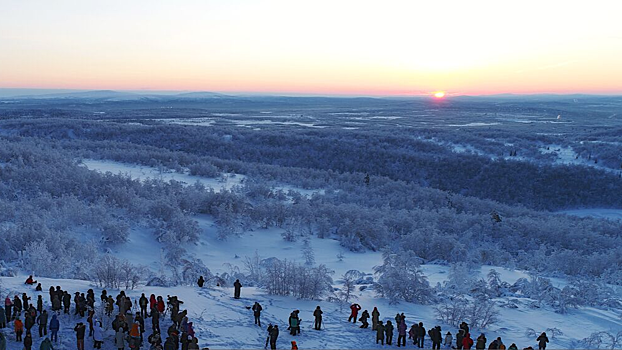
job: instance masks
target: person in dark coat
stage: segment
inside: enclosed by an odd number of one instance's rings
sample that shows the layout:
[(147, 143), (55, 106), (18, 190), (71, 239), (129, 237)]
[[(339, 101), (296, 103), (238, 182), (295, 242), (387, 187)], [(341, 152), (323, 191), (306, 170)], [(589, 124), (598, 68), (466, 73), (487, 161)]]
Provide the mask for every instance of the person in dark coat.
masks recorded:
[(81, 322), (79, 322), (74, 329), (76, 333), (77, 347), (78, 350), (84, 350), (84, 341), (86, 330), (86, 326)]
[(384, 345), (385, 329), (385, 328), (382, 321), (379, 321), (377, 325), (376, 332), (376, 344), (381, 343), (381, 345)]
[(397, 326), (398, 332), (398, 340), (397, 347), (404, 346), (404, 348), (406, 343), (407, 325), (404, 319), (402, 319), (402, 322)]
[(545, 332), (543, 332), (537, 339), (539, 346), (539, 350), (545, 350), (548, 342), (549, 342), (549, 340)]
[(267, 349), (268, 345), (269, 345), (270, 337), (271, 332), (273, 328), (273, 324), (272, 326), (271, 322), (267, 328), (267, 337), (265, 343), (264, 349)]
[(315, 330), (320, 330), (322, 325), (322, 316), (323, 312), (320, 307), (321, 306), (317, 306), (315, 310), (313, 316), (314, 314), (315, 321), (314, 326)]
[(370, 316), (367, 310), (364, 310), (359, 320), (363, 323), (362, 324), (360, 327), (361, 328), (368, 328), (369, 326), (368, 320)]
[(205, 281), (203, 277), (204, 276), (200, 276), (197, 282), (197, 284), (201, 289), (204, 285)]
[(5, 310), (1, 305), (0, 307), (0, 329), (4, 329), (6, 327), (7, 323), (6, 314)]
[(24, 293), (22, 295), (22, 306), (24, 311), (28, 311), (30, 307), (29, 301), (32, 299), (26, 295), (28, 294)]
[(262, 306), (257, 302), (256, 301), (252, 308), (253, 313), (254, 317), (255, 324), (261, 327), (261, 323), (260, 319), (262, 308)]
[(35, 289), (35, 291), (40, 292), (42, 291), (42, 287), (41, 283), (38, 283)]
[(418, 326), (418, 338), (417, 336), (418, 346), (419, 348), (423, 348), (424, 346), (424, 342), (426, 331), (426, 330), (424, 327), (423, 322), (420, 322)]
[(392, 345), (392, 342), (394, 327), (391, 321), (387, 321), (386, 326), (385, 324), (386, 343), (388, 345)]
[(440, 348), (442, 341), (442, 335), (440, 326), (436, 326), (430, 330), (430, 337), (433, 345), (432, 348), (434, 350), (440, 349)]
[(148, 307), (149, 301), (143, 292), (139, 300), (140, 311), (140, 315), (141, 315), (143, 319), (148, 317), (148, 313), (147, 309)]
[(51, 341), (58, 342), (58, 336), (57, 334), (60, 328), (60, 324), (57, 318), (57, 314), (53, 314), (51, 319), (50, 321), (49, 328), (51, 335), (50, 334), (50, 339)]
[(372, 317), (372, 330), (374, 330), (375, 332), (378, 323), (380, 314), (376, 306), (374, 308), (371, 315)]
[(37, 305), (36, 309), (40, 314), (43, 310), (43, 300), (41, 295), (39, 295), (37, 299)]
[(32, 346), (33, 342), (31, 333), (27, 333), (24, 338), (23, 344), (24, 346), (24, 350), (32, 350)]
[(476, 341), (475, 348), (478, 350), (482, 350), (486, 348), (487, 338), (486, 340), (485, 334), (481, 333), (478, 337)]
[(271, 350), (276, 350), (276, 344), (279, 334), (279, 330), (277, 325), (274, 325), (271, 331), (270, 332), (270, 342)]
[(159, 324), (160, 314), (157, 309), (156, 307), (153, 307), (151, 311), (152, 325), (152, 329), (155, 333), (157, 331), (159, 334), (160, 332), (160, 328)]
[(47, 334), (48, 315), (47, 310), (43, 310), (43, 312), (38, 316), (37, 321), (39, 333), (39, 337), (42, 337)]
[(63, 294), (63, 302), (64, 312), (65, 314), (69, 314), (70, 310), (71, 299), (71, 295), (67, 292), (65, 291)]
[(463, 340), (466, 333), (465, 334), (464, 329), (459, 329), (459, 330), (456, 336), (456, 349), (461, 350), (463, 347)]
[(239, 280), (240, 279), (236, 279), (236, 280), (234, 283), (234, 298), (236, 299), (240, 299), (240, 297), (242, 285)]

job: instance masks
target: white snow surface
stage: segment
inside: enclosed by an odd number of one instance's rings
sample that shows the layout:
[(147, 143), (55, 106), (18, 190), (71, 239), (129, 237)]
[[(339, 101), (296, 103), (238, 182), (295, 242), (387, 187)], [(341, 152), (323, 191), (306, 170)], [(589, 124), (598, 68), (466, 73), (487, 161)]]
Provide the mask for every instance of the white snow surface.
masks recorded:
[(181, 182), (190, 185), (198, 182), (209, 188), (214, 188), (215, 192), (224, 189), (229, 189), (236, 185), (240, 185), (245, 177), (244, 175), (229, 173), (224, 174), (219, 178), (211, 178), (176, 172), (168, 169), (159, 169), (154, 167), (131, 164), (107, 160), (100, 160), (86, 159), (81, 162), (86, 168), (103, 173), (109, 172), (113, 174), (122, 174), (134, 179), (138, 179), (142, 181), (149, 179), (159, 179), (167, 182), (173, 180)]
[[(279, 349), (289, 348), (291, 340), (296, 340), (300, 349), (362, 349), (377, 348), (374, 333), (347, 322), (348, 311), (331, 302), (314, 300), (300, 300), (290, 297), (268, 296), (263, 290), (253, 287), (243, 287), (241, 300), (232, 299), (233, 289), (228, 287), (199, 288), (195, 286), (161, 287), (149, 287), (142, 285), (127, 292), (136, 301), (141, 293), (166, 296), (177, 295), (182, 300), (196, 331), (200, 346), (215, 349), (255, 349), (263, 347), (266, 335), (265, 329), (254, 325), (251, 311), (247, 309), (257, 300), (263, 307), (262, 320), (264, 327), (269, 323), (278, 324), (281, 331), (278, 342)], [(586, 308), (572, 310), (566, 315), (558, 314), (548, 307), (532, 308), (530, 298), (500, 298), (495, 300), (504, 304), (510, 301), (519, 308), (499, 308), (501, 314), (500, 321), (486, 330), (471, 330), (475, 337), (481, 332), (486, 333), (489, 341), (501, 335), (507, 347), (513, 341), (521, 348), (537, 345), (535, 339), (524, 334), (528, 327), (539, 332), (552, 328), (559, 328), (564, 334), (551, 340), (549, 349), (571, 348), (574, 341), (582, 339), (597, 331), (608, 331), (616, 333), (622, 329), (622, 322), (617, 311)], [(303, 263), (301, 239), (295, 242), (287, 242), (282, 239), (280, 228), (257, 229), (229, 238), (225, 241), (218, 240), (215, 226), (210, 216), (196, 216), (202, 232), (198, 245), (185, 247), (191, 255), (201, 259), (215, 273), (227, 272), (234, 268), (244, 269), (243, 260), (257, 251), (263, 259), (273, 257), (293, 260)], [(317, 263), (326, 265), (334, 271), (335, 288), (340, 286), (339, 277), (347, 271), (353, 269), (372, 275), (374, 266), (381, 264), (382, 258), (379, 252), (358, 253), (343, 251), (337, 240), (312, 237), (311, 242)], [(370, 312), (374, 306), (378, 307), (383, 320), (393, 319), (396, 313), (405, 312), (409, 326), (414, 322), (424, 322), (426, 328), (437, 325), (442, 326), (443, 334), (450, 330), (455, 336), (456, 328), (437, 322), (433, 305), (421, 305), (410, 303), (391, 304), (368, 289), (356, 291), (354, 301)], [(133, 229), (128, 244), (113, 250), (113, 254), (147, 266), (155, 271), (159, 269), (161, 248), (148, 229)], [(97, 297), (102, 289), (87, 281), (36, 278), (43, 284), (43, 299), (48, 307), (47, 289), (52, 285), (58, 285), (72, 293), (93, 288)], [(78, 321), (87, 321), (78, 317), (61, 315), (61, 344), (54, 349), (75, 349), (75, 338), (73, 328)], [(1, 277), (2, 297), (26, 291), (35, 299), (37, 294), (32, 287), (24, 287), (25, 274), (17, 277)], [(482, 279), (492, 268), (500, 271), (502, 280), (510, 283), (527, 276), (526, 272), (489, 266), (471, 272)], [(422, 269), (432, 286), (447, 280), (449, 267), (440, 265), (423, 265)], [(295, 309), (301, 310), (302, 334), (293, 338), (286, 330), (288, 316)], [(110, 326), (111, 320), (98, 314), (105, 328), (104, 350), (113, 350), (113, 334)], [(324, 311), (324, 327), (320, 332), (312, 329), (313, 311), (318, 304)], [(22, 350), (14, 340), (14, 336), (4, 329), (9, 338), (7, 350)], [(564, 280), (552, 279), (553, 284), (560, 287), (566, 284)], [(41, 339), (34, 333), (34, 348), (38, 349)], [(171, 321), (162, 321), (161, 328), (166, 329)], [(92, 348), (92, 340), (87, 339), (85, 347)], [(147, 319), (147, 335), (151, 334), (150, 323)], [(336, 256), (341, 252), (345, 256), (342, 262)], [(118, 291), (108, 290), (116, 296)]]

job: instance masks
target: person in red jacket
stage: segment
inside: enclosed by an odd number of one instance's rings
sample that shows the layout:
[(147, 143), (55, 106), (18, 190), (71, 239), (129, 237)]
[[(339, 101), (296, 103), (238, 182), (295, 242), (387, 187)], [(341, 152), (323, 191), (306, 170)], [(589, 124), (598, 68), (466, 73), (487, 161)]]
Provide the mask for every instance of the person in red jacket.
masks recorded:
[(150, 310), (154, 308), (156, 308), (157, 303), (156, 296), (153, 294), (151, 294), (150, 297)]
[(462, 341), (463, 349), (465, 349), (467, 350), (471, 348), (473, 344), (473, 341), (470, 336), (470, 333), (467, 333), (465, 337), (464, 337)]
[(355, 303), (350, 306), (351, 312), (351, 314), (348, 320), (348, 322), (353, 321), (354, 324), (355, 322), (356, 324), (357, 320), (358, 311), (362, 310), (360, 305)]
[(163, 314), (165, 310), (165, 304), (162, 297), (160, 296), (158, 296), (157, 299), (157, 309), (159, 313)]
[(33, 284), (37, 283), (37, 281), (33, 279), (33, 277), (34, 276), (30, 275), (25, 282), (25, 284), (29, 285), (33, 285)]

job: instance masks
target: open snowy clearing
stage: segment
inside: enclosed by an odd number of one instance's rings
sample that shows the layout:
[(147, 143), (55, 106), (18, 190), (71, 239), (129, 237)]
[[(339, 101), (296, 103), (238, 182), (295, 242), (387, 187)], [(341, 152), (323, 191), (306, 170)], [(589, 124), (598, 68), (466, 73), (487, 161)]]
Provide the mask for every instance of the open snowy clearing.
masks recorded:
[(98, 160), (86, 159), (81, 162), (86, 168), (103, 173), (109, 172), (113, 174), (122, 174), (128, 176), (133, 179), (138, 179), (142, 181), (149, 179), (157, 179), (167, 182), (172, 180), (182, 182), (188, 185), (198, 182), (209, 188), (213, 188), (216, 192), (225, 189), (229, 189), (234, 186), (241, 184), (246, 177), (238, 174), (225, 174), (219, 179), (192, 175), (151, 167), (105, 160)]

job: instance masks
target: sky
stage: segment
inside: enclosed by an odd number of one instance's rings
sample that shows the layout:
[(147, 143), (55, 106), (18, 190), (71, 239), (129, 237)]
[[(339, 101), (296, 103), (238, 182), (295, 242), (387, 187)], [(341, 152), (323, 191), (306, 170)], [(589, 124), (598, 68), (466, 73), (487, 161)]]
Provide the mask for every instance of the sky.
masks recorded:
[(443, 90), (449, 95), (566, 93), (622, 94), (622, 0), (563, 1), (555, 0), (490, 1), (486, 0), (433, 1), (411, 0), (175, 0), (0, 0), (0, 88), (110, 89), (121, 90), (165, 90), (343, 95), (424, 95)]

